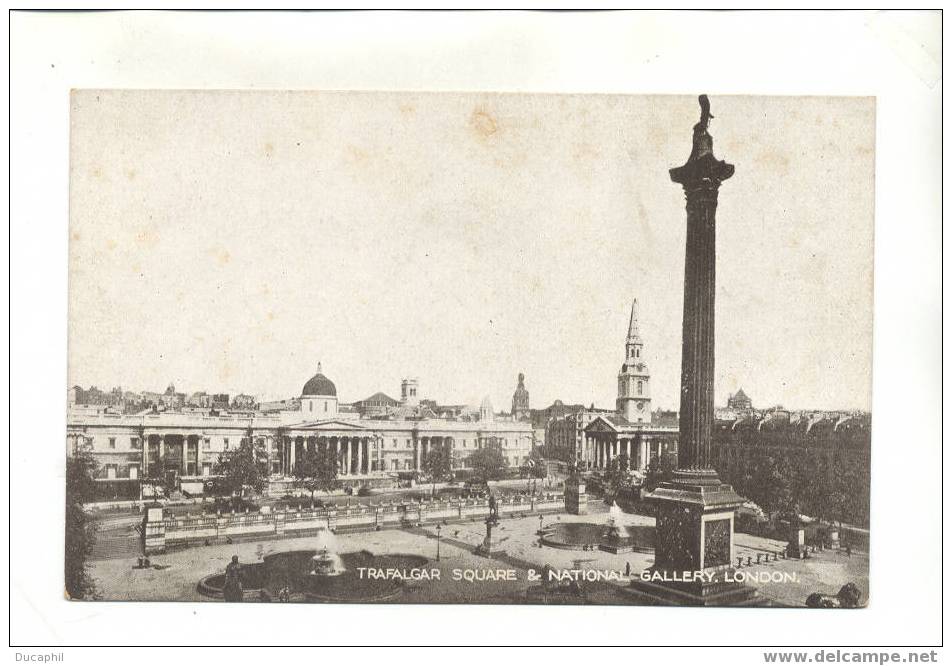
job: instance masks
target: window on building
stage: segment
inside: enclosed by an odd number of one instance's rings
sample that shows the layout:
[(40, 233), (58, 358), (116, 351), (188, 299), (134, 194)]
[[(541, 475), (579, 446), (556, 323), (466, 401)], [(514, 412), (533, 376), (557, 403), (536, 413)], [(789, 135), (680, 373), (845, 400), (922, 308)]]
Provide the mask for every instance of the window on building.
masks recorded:
[(110, 449), (115, 449), (116, 447), (116, 438), (114, 437), (109, 437), (108, 440), (108, 444)]
[(326, 413), (328, 410), (328, 403), (326, 400), (324, 403), (324, 412)]
[(210, 438), (205, 438), (203, 439), (202, 444), (202, 449), (205, 450), (209, 450), (210, 448)]
[(134, 437), (130, 438), (130, 446), (132, 449), (136, 449), (136, 450), (141, 448), (141, 442), (139, 438), (137, 437)]
[(309, 401), (308, 404), (310, 413), (311, 412), (313, 411), (313, 401)]
[(229, 438), (223, 438), (223, 446), (224, 450), (228, 450), (229, 448)]
[(136, 465), (131, 465), (128, 469), (128, 478), (134, 480), (139, 478), (139, 467)]
[(637, 383), (637, 391), (639, 395), (641, 395), (643, 391), (643, 381), (639, 380)]
[(640, 358), (640, 348), (636, 348), (635, 351), (635, 353), (636, 357)]

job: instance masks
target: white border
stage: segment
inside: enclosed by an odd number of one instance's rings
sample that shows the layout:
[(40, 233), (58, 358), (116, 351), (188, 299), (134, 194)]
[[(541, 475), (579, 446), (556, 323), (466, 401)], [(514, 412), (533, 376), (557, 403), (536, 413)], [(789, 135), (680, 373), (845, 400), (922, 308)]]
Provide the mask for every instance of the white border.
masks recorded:
[[(16, 644), (215, 643), (457, 643), (812, 644), (931, 644), (939, 641), (940, 309), (940, 103), (936, 34), (923, 15), (864, 13), (519, 14), (460, 14), (16, 14), (12, 16), (12, 365), (12, 639)], [(399, 89), (654, 93), (869, 95), (877, 96), (877, 176), (872, 603), (864, 612), (623, 608), (294, 606), (233, 607), (192, 604), (72, 604), (62, 601), (61, 532), (63, 426), (62, 408), (65, 383), (68, 92), (71, 87)], [(132, 658), (148, 664), (168, 657), (156, 651), (99, 654), (100, 659)], [(694, 656), (717, 662), (717, 653), (706, 651)], [(225, 654), (200, 653), (194, 658), (230, 658)]]

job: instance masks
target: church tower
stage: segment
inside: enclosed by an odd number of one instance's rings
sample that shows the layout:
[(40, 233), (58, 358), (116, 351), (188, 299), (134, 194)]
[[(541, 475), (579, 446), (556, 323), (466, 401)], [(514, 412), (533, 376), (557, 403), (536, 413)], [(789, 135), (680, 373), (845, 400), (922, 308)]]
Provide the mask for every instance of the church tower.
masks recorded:
[(517, 387), (513, 394), (512, 403), (512, 417), (516, 420), (529, 420), (531, 416), (529, 405), (529, 394), (524, 384), (525, 377), (523, 373), (518, 373)]
[(618, 396), (616, 402), (616, 411), (630, 423), (650, 423), (651, 417), (650, 392), (650, 373), (644, 358), (643, 344), (638, 327), (638, 308), (637, 299), (633, 299), (629, 328), (626, 340), (626, 356), (618, 376)]

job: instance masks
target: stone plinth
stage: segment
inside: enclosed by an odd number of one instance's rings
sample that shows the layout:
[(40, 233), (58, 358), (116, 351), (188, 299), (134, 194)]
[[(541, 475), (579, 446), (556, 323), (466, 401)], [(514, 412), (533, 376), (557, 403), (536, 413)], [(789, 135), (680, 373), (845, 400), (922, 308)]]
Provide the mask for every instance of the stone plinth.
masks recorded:
[(804, 530), (801, 528), (791, 528), (786, 551), (788, 557), (799, 558), (805, 545), (805, 539)]
[(148, 508), (146, 514), (143, 526), (143, 550), (146, 555), (166, 552), (166, 541), (164, 512), (162, 508)]
[(587, 514), (587, 497), (585, 484), (582, 479), (571, 477), (565, 481), (564, 497), (565, 509), (567, 513), (575, 515), (583, 515)]
[(489, 517), (486, 521), (486, 534), (482, 543), (476, 548), (476, 554), (487, 557), (491, 557), (505, 554), (505, 551), (499, 545), (498, 540), (493, 537), (492, 530), (496, 523)]
[(714, 470), (677, 470), (672, 481), (663, 483), (646, 497), (656, 504), (655, 561), (651, 569), (654, 580), (635, 579), (631, 584), (635, 589), (661, 603), (702, 606), (713, 605), (755, 605), (763, 602), (752, 587), (724, 579), (725, 574), (732, 569), (735, 510), (745, 502), (729, 484), (722, 483)]
[(632, 537), (623, 526), (610, 525), (606, 530), (604, 535), (599, 543), (599, 549), (603, 551), (618, 554), (633, 552), (636, 550), (635, 544)]

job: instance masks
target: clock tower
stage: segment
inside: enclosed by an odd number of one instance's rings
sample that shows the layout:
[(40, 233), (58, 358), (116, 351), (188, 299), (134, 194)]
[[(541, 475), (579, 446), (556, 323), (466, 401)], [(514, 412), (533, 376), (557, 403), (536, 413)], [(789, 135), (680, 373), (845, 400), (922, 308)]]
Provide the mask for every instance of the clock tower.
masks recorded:
[(625, 348), (625, 359), (618, 376), (618, 396), (616, 402), (616, 411), (630, 423), (651, 423), (650, 384), (650, 373), (644, 357), (643, 343), (638, 327), (638, 306), (637, 299), (633, 299), (629, 327)]

